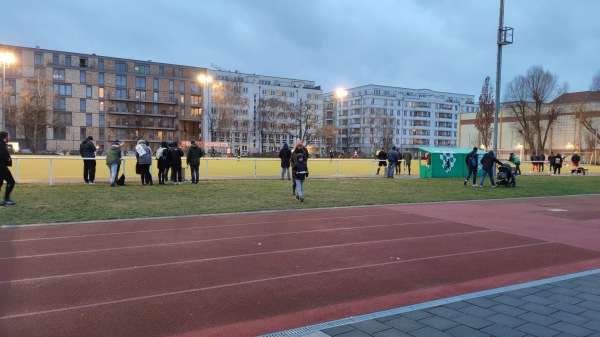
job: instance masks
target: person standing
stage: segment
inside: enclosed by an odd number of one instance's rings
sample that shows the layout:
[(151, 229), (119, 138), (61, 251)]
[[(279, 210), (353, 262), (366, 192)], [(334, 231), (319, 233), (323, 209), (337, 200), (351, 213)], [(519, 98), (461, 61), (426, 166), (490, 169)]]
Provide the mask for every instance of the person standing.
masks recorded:
[(117, 174), (122, 157), (122, 152), (120, 142), (119, 140), (115, 140), (108, 151), (106, 157), (106, 164), (110, 171), (110, 186), (112, 187), (116, 186)]
[(403, 153), (403, 157), (405, 168), (405, 175), (407, 171), (408, 169), (408, 175), (411, 175), (411, 166), (412, 154), (408, 149)]
[(387, 178), (394, 178), (394, 174), (395, 168), (399, 160), (399, 155), (397, 151), (395, 146), (391, 146), (393, 147), (388, 151), (387, 155), (388, 165), (388, 171), (386, 175)]
[(171, 179), (175, 185), (179, 184), (179, 185), (183, 184), (182, 179), (182, 159), (181, 159), (184, 155), (184, 153), (178, 145), (178, 141), (172, 141), (172, 147), (169, 148), (169, 157), (171, 168)]
[(10, 138), (9, 132), (5, 131), (0, 131), (0, 191), (2, 187), (5, 180), (6, 182), (6, 187), (3, 201), (0, 201), (0, 206), (11, 205), (15, 205), (15, 203), (10, 199), (10, 195), (16, 183), (16, 182), (9, 168), (12, 166), (12, 159), (9, 152), (7, 144)]
[(197, 145), (195, 141), (191, 140), (191, 145), (187, 151), (186, 162), (189, 167), (190, 167), (191, 171), (191, 176), (192, 184), (198, 184), (199, 180), (199, 174), (200, 160), (205, 154), (203, 149)]
[(383, 146), (380, 151), (379, 149), (376, 153), (376, 158), (379, 160), (378, 165), (377, 173), (375, 174), (379, 175), (380, 170), (383, 165), (384, 169), (384, 176), (387, 176), (387, 161), (386, 163), (387, 157), (387, 152), (385, 152)]
[(559, 176), (560, 175), (562, 166), (563, 164), (563, 159), (564, 159), (560, 153), (557, 153), (555, 157), (554, 164), (554, 171), (553, 171), (556, 176), (557, 171)]
[(579, 173), (578, 168), (579, 168), (579, 164), (581, 159), (578, 153), (578, 151), (575, 151), (571, 158), (572, 166), (576, 173)]
[[(515, 174), (520, 176), (521, 174), (520, 165), (520, 161), (519, 157), (514, 154), (515, 153), (510, 153), (508, 161), (514, 164), (516, 168), (515, 170)], [(543, 162), (539, 164), (543, 166)]]
[(330, 149), (329, 154), (330, 162), (332, 162), (334, 156), (334, 152), (333, 149)]
[(296, 157), (296, 161), (292, 167), (294, 177), (297, 188), (297, 194), (295, 197), (298, 201), (303, 202), (304, 200), (303, 193), (304, 189), (303, 187), (305, 179), (309, 174), (308, 168), (305, 160), (303, 159), (305, 158), (303, 153), (299, 153)]
[[(297, 158), (301, 153), (304, 161), (307, 165), (308, 157), (308, 151), (303, 146), (302, 140), (298, 140), (297, 144), (292, 153), (290, 161), (292, 167), (298, 161)], [(296, 179), (294, 179), (293, 182), (292, 191), (293, 195), (296, 195), (296, 189), (297, 185), (296, 183)]]
[(137, 159), (140, 170), (141, 179), (142, 185), (153, 185), (152, 178), (150, 171), (152, 160), (152, 153), (145, 140), (139, 140), (135, 148), (136, 152), (135, 154)]
[(484, 154), (481, 160), (482, 170), (483, 171), (481, 181), (478, 187), (483, 187), (483, 185), (486, 175), (489, 175), (492, 187), (493, 188), (497, 187), (494, 181), (493, 168), (494, 162), (502, 166), (502, 162), (495, 157), (494, 153), (491, 149), (488, 153)]
[(552, 151), (548, 157), (548, 161), (549, 173), (552, 173), (553, 176), (554, 172), (554, 169), (556, 157)]
[(532, 171), (534, 172), (538, 171), (538, 157), (536, 153), (533, 153), (530, 157), (530, 159), (532, 163)]
[(291, 181), (290, 174), (290, 161), (292, 153), (290, 149), (289, 148), (287, 143), (284, 143), (279, 153), (279, 157), (281, 160), (281, 180), (283, 180), (286, 172), (287, 172), (287, 179)]
[(167, 176), (169, 166), (168, 153), (168, 144), (166, 141), (162, 141), (159, 149), (157, 150), (156, 154), (158, 174), (158, 180), (159, 180), (158, 184), (164, 185), (168, 179), (168, 174)]
[(476, 179), (476, 175), (478, 170), (479, 162), (478, 153), (477, 155), (478, 148), (474, 147), (471, 152), (468, 153), (466, 157), (466, 164), (469, 172), (467, 177), (464, 181), (464, 186), (466, 186), (472, 174), (473, 178), (473, 187), (477, 187)]
[(86, 184), (95, 184), (96, 160), (95, 162), (96, 147), (93, 141), (93, 136), (88, 136), (80, 145), (80, 155), (83, 159), (83, 163), (84, 165), (83, 170), (83, 174), (84, 180)]
[(538, 155), (539, 164), (538, 167), (538, 172), (544, 172), (545, 161), (546, 159), (545, 155), (542, 151), (542, 153)]

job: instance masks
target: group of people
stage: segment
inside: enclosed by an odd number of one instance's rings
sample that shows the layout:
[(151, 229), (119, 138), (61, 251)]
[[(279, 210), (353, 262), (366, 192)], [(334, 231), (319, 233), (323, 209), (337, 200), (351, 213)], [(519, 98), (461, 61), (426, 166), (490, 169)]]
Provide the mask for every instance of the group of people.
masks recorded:
[[(552, 151), (547, 158), (548, 165), (553, 175), (559, 174), (560, 175), (562, 167), (567, 156), (564, 156), (559, 153), (555, 154)], [(530, 157), (532, 164), (534, 172), (544, 172), (544, 169), (546, 157), (543, 153), (539, 154), (533, 153)], [(574, 168), (579, 167), (580, 157), (577, 150), (571, 158), (572, 163)]]
[[(493, 151), (489, 151), (482, 156), (481, 161), (479, 161), (478, 148), (474, 147), (471, 152), (468, 153), (465, 159), (468, 170), (468, 175), (464, 181), (464, 185), (466, 186), (471, 176), (473, 177), (473, 187), (478, 187), (482, 188), (485, 180), (486, 176), (489, 176), (492, 188), (498, 187), (497, 186), (494, 180), (494, 173), (493, 169), (495, 164), (503, 165), (501, 161), (497, 159)], [(476, 176), (479, 168), (479, 163), (481, 163), (482, 176), (479, 184), (475, 181), (477, 180)], [(515, 156), (515, 160), (519, 162), (518, 157)]]
[(290, 171), (290, 167), (293, 176), (292, 193), (297, 201), (304, 202), (304, 183), (309, 174), (307, 163), (309, 155), (307, 149), (303, 146), (302, 141), (299, 140), (293, 150), (290, 150), (288, 145), (285, 143), (279, 153), (279, 157), (281, 160), (281, 180), (283, 180), (287, 174), (287, 180), (291, 180)]
[(375, 153), (375, 158), (379, 160), (376, 175), (379, 175), (380, 171), (383, 166), (384, 170), (384, 176), (387, 178), (394, 178), (394, 171), (396, 174), (400, 174), (400, 166), (399, 164), (401, 160), (404, 160), (405, 168), (405, 173), (411, 174), (411, 168), (412, 154), (408, 149), (404, 153), (400, 153), (394, 145), (390, 150), (386, 152), (383, 147)]

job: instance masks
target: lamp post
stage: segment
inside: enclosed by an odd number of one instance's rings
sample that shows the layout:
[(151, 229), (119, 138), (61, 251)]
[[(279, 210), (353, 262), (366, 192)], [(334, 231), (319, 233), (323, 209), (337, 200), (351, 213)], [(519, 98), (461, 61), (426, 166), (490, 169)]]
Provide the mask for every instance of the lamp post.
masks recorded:
[(512, 44), (513, 42), (513, 28), (503, 26), (504, 22), (504, 0), (500, 0), (500, 7), (499, 24), (497, 38), (497, 46), (498, 44), (497, 54), (496, 86), (495, 105), (494, 122), (493, 147), (494, 153), (498, 154), (498, 120), (500, 100), (501, 75), (502, 55), (502, 46)]
[(0, 62), (2, 66), (2, 90), (0, 91), (1, 95), (0, 104), (0, 130), (5, 130), (5, 123), (4, 102), (4, 97), (6, 85), (6, 69), (7, 65), (15, 62), (15, 58), (13, 54), (9, 52), (2, 52), (0, 55)]
[(342, 99), (348, 95), (348, 92), (342, 88), (338, 88), (335, 93), (336, 101), (336, 120), (338, 123), (338, 152), (341, 152), (341, 141), (339, 140), (339, 136), (341, 129), (341, 127), (340, 129), (341, 124), (339, 120), (339, 112), (337, 108), (337, 104), (339, 103), (340, 105), (340, 109), (341, 111)]
[(198, 80), (202, 86), (202, 93), (203, 97), (202, 98), (203, 102), (202, 107), (203, 111), (202, 116), (202, 141), (206, 141), (209, 140), (208, 133), (208, 123), (209, 125), (208, 116), (209, 110), (210, 108), (208, 100), (208, 95), (206, 94), (207, 84), (212, 83), (212, 77), (204, 75), (199, 75)]

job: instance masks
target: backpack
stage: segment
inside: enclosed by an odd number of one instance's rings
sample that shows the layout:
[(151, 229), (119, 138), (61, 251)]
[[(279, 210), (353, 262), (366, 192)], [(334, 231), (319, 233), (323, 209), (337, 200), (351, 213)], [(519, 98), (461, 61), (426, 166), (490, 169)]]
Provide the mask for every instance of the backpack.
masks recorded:
[(470, 157), (470, 161), (469, 162), (472, 167), (476, 167), (478, 166), (477, 161), (477, 156), (476, 154), (472, 154)]
[(166, 161), (167, 159), (167, 155), (165, 151), (164, 151), (165, 149), (161, 147), (161, 148), (158, 149), (157, 152), (156, 156), (158, 160), (161, 160)]
[(125, 184), (125, 175), (123, 174), (121, 174), (120, 178), (116, 181), (116, 185), (120, 186), (124, 186)]

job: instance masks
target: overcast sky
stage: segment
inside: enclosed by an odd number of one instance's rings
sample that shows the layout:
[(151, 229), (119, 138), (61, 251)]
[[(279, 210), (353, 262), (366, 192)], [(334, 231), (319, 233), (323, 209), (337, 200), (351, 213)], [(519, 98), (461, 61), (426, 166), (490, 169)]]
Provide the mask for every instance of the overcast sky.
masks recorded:
[[(315, 81), (326, 93), (341, 87), (348, 88), (372, 84), (479, 95), (486, 75), (495, 81), (497, 47), (496, 42), (500, 0), (191, 0), (106, 0), (99, 2), (60, 0), (30, 0), (26, 1), (7, 1), (0, 12), (0, 43), (21, 46), (101, 55), (210, 68), (213, 63), (227, 70)], [(505, 0), (505, 26), (514, 27), (514, 44), (503, 47), (502, 87), (535, 64), (559, 76), (559, 83), (567, 82), (571, 92), (588, 90), (593, 76), (600, 68), (600, 0)]]

